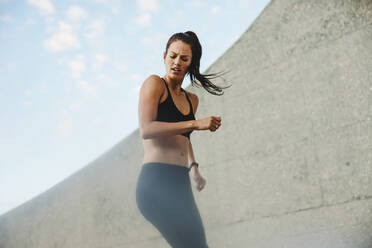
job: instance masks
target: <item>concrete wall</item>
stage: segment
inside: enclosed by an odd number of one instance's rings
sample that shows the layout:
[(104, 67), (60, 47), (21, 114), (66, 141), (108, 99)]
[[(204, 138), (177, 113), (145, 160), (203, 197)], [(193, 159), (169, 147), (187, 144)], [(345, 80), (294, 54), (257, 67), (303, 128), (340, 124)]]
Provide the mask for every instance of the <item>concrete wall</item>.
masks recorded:
[[(205, 73), (223, 70), (232, 70), (225, 78), (234, 84), (221, 96), (214, 96), (196, 87), (187, 89), (198, 94), (200, 102), (196, 119), (219, 114), (222, 118), (222, 125), (217, 132), (197, 131), (191, 135), (195, 156), (200, 163), (200, 170), (208, 183), (202, 192), (193, 190), (206, 230), (209, 247), (306, 247), (372, 248), (372, 4), (372, 0), (273, 0), (253, 24), (230, 49), (217, 60)], [(139, 214), (135, 202), (135, 188), (144, 150), (137, 130), (84, 168), (46, 192), (0, 217), (0, 248), (39, 247), (169, 247), (158, 231)]]

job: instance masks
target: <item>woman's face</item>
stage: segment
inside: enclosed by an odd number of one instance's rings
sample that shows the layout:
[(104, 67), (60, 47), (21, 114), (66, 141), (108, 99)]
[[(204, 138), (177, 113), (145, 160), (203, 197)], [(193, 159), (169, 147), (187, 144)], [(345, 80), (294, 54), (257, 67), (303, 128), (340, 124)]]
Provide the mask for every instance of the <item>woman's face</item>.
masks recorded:
[(168, 49), (167, 53), (164, 53), (164, 63), (166, 67), (166, 71), (167, 77), (168, 77), (175, 80), (183, 80), (184, 77), (187, 72), (189, 65), (190, 67), (192, 56), (192, 51), (190, 45), (179, 40), (175, 40), (177, 41), (172, 42)]

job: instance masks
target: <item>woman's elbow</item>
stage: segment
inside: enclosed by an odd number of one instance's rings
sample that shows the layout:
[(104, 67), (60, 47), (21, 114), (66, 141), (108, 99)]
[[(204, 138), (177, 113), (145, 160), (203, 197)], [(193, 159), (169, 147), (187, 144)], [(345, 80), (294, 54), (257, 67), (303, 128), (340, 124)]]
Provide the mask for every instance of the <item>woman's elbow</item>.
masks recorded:
[(140, 126), (140, 134), (141, 138), (145, 140), (145, 139), (149, 139), (152, 137), (150, 137), (151, 135), (148, 131), (149, 129), (142, 126), (141, 128)]
[(146, 139), (148, 139), (148, 135), (147, 134), (143, 128), (140, 128), (140, 137), (145, 140)]
[(143, 135), (141, 136), (143, 140), (151, 139), (151, 137), (149, 136)]

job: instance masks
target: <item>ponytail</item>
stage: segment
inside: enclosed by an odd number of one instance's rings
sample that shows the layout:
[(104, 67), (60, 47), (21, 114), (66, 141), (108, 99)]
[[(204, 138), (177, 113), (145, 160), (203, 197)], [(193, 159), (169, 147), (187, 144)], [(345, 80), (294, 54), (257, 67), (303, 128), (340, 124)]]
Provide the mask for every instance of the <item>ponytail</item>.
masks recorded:
[[(195, 83), (199, 87), (201, 86), (210, 93), (214, 95), (223, 95), (223, 91), (221, 90), (232, 86), (224, 87), (218, 86), (212, 83), (209, 79), (214, 79), (220, 77), (225, 81), (221, 76), (222, 75), (226, 74), (226, 72), (213, 73), (209, 74), (201, 74), (199, 70), (200, 70), (200, 61), (202, 54), (202, 48), (198, 38), (196, 34), (192, 31), (188, 31), (184, 33), (177, 33), (171, 36), (167, 43), (166, 52), (167, 52), (169, 47), (171, 43), (177, 40), (180, 40), (190, 45), (192, 52), (192, 60), (187, 72), (186, 75), (189, 74), (190, 80), (193, 86)], [(222, 92), (221, 94), (216, 92)]]

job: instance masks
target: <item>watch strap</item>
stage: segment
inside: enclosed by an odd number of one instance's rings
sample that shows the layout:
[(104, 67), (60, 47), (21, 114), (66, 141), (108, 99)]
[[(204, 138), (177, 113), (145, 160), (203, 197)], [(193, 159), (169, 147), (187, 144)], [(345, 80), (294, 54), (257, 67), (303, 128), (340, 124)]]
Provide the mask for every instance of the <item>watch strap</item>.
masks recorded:
[(192, 162), (189, 167), (189, 172), (191, 170), (192, 166), (194, 166), (198, 167), (200, 165), (196, 162)]

